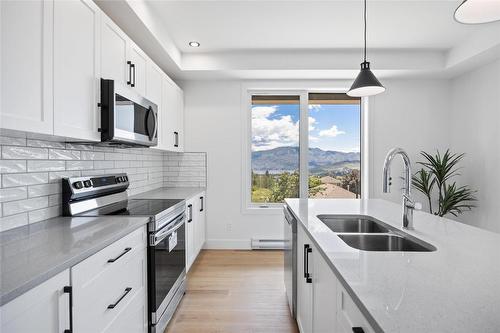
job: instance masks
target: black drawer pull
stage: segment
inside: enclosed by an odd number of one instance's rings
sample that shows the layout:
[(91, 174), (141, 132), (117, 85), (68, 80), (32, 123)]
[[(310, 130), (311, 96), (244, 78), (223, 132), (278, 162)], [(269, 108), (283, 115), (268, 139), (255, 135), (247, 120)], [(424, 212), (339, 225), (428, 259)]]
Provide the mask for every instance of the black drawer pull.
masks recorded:
[(193, 218), (193, 213), (192, 204), (189, 204), (188, 207), (188, 213), (189, 213), (188, 217), (188, 221), (187, 221), (188, 223), (192, 222)]
[(362, 327), (352, 327), (352, 329), (353, 333), (364, 333), (364, 331)]
[(72, 333), (73, 331), (73, 318), (72, 314), (73, 300), (73, 294), (72, 287), (70, 286), (64, 286), (63, 291), (63, 292), (68, 294), (69, 296), (69, 324), (70, 328), (64, 330), (64, 333)]
[(125, 290), (124, 294), (113, 304), (108, 305), (107, 309), (112, 309), (116, 307), (121, 301), (132, 289), (131, 287), (127, 287)]
[(202, 197), (204, 196), (200, 197), (200, 202), (201, 206), (200, 211), (201, 213), (204, 209), (204, 197)]
[(309, 244), (304, 244), (304, 278), (306, 279), (306, 283), (312, 283), (312, 280), (311, 275), (309, 272), (309, 253), (313, 252), (312, 251), (312, 249)]
[(133, 248), (128, 247), (126, 248), (125, 248), (123, 252), (118, 256), (116, 258), (110, 259), (106, 262), (111, 263), (112, 263), (116, 261), (132, 249)]

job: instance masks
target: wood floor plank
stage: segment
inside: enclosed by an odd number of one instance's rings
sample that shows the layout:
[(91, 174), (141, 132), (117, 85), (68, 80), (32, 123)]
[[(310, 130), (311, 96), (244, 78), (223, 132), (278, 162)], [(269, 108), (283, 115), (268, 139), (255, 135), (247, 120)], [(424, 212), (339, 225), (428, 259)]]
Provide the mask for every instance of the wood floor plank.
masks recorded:
[(283, 284), (283, 253), (279, 251), (244, 251), (222, 250), (203, 250), (190, 270), (187, 280), (187, 291), (165, 333), (298, 333), (296, 323), (290, 315)]

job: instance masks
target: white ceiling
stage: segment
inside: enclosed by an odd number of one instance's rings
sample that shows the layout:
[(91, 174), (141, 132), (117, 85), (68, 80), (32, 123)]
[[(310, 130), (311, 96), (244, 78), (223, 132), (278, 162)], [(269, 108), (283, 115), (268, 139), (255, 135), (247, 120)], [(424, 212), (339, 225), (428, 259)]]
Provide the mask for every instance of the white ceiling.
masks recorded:
[[(308, 1), (162, 1), (148, 0), (147, 3), (164, 24), (178, 48), (183, 52), (207, 52), (246, 49), (323, 49), (358, 48), (363, 46), (363, 25), (362, 16), (363, 4), (362, 0)], [(453, 21), (453, 11), (462, 0), (433, 1), (369, 0), (367, 5), (368, 15), (368, 46), (374, 48), (402, 48), (449, 49), (464, 40), (488, 28), (487, 26), (466, 26)], [(201, 42), (201, 47), (197, 49), (188, 46), (188, 42), (192, 40)]]
[[(359, 69), (359, 64), (362, 60), (363, 34), (363, 0), (277, 0), (273, 1), (251, 0), (206, 0), (202, 1), (138, 0), (96, 0), (100, 7), (113, 19), (165, 70), (176, 79), (212, 79), (216, 78), (233, 79), (353, 79)], [(463, 25), (454, 21), (453, 12), (462, 0), (368, 0), (368, 58), (376, 75), (391, 77), (453, 76), (496, 58), (500, 57), (500, 22), (481, 25)], [(190, 41), (201, 42), (201, 47), (194, 48), (187, 46)]]

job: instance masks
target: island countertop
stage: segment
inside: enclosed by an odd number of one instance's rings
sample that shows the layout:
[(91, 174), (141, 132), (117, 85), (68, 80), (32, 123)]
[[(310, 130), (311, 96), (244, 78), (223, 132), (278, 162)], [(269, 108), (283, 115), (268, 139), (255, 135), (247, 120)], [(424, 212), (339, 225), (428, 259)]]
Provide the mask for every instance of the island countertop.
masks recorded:
[(149, 217), (109, 216), (99, 217), (59, 217), (2, 232), (0, 236), (0, 306), (10, 301), (54, 276), (60, 272), (76, 264), (149, 222)]
[[(500, 235), (461, 223), (419, 211), (414, 212), (414, 230), (402, 229), (402, 210), (401, 205), (378, 199), (359, 200), (351, 199), (287, 199), (286, 202), (307, 234), (315, 243), (340, 281), (349, 292), (375, 329), (382, 332), (426, 333), (443, 332), (500, 332)], [(359, 250), (349, 246), (316, 217), (321, 214), (369, 216), (431, 244), (438, 249), (433, 252), (372, 252)]]

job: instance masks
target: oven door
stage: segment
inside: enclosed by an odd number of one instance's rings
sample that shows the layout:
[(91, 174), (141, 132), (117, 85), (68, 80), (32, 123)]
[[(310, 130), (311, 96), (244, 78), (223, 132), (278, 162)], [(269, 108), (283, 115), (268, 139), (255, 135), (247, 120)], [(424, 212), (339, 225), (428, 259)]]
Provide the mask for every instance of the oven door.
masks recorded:
[(153, 146), (157, 144), (158, 120), (157, 105), (127, 88), (117, 84), (112, 80), (107, 80), (101, 79), (101, 113), (102, 133), (101, 137), (102, 141), (109, 141), (147, 146)]
[(185, 261), (186, 250), (185, 241), (185, 213), (182, 213), (171, 222), (155, 233), (150, 235), (150, 240), (148, 264), (149, 270), (149, 299), (150, 319), (152, 326), (157, 323), (175, 294), (178, 288), (185, 278)]

